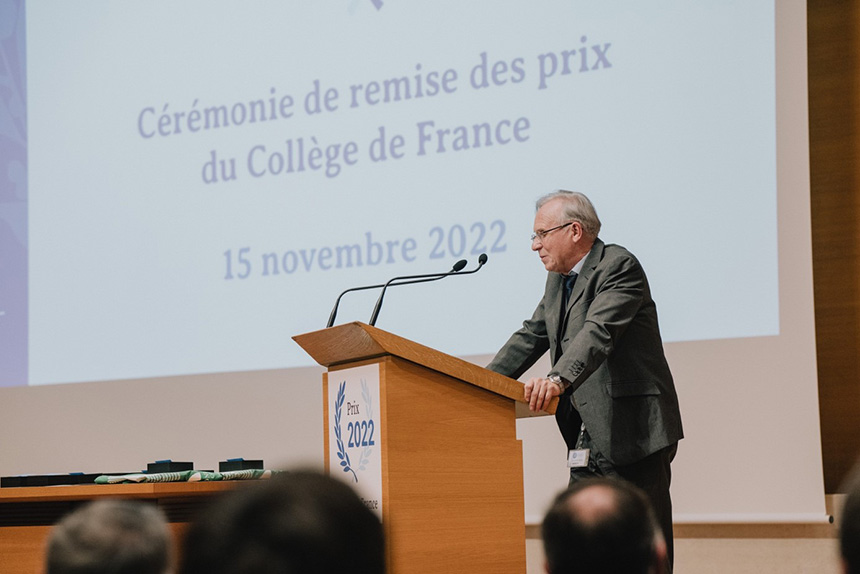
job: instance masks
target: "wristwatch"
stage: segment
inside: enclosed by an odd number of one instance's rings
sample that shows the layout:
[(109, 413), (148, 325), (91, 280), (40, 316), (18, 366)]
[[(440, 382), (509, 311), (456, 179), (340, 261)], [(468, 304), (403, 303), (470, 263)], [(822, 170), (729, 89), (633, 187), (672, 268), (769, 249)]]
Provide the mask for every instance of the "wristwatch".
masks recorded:
[(546, 378), (560, 388), (560, 393), (564, 393), (568, 387), (570, 383), (569, 383), (563, 379), (558, 375), (552, 375)]

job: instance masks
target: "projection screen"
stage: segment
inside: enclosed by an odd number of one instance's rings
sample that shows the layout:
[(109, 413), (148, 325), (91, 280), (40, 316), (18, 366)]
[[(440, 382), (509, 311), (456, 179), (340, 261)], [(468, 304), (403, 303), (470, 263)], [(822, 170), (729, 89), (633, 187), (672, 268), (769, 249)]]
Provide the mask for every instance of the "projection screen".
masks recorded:
[[(288, 381), (313, 363), (290, 336), (324, 327), (337, 294), (349, 287), (383, 282), (394, 276), (447, 271), (462, 258), (471, 270), (482, 253), (489, 259), (480, 273), (389, 290), (376, 326), (482, 365), (535, 308), (546, 276), (529, 243), (536, 197), (560, 187), (589, 194), (604, 224), (601, 238), (633, 250), (648, 273), (680, 396), (687, 435), (674, 466), (676, 511), (679, 520), (814, 520), (824, 516), (816, 390), (809, 237), (804, 2), (676, 2), (419, 2), (386, 1), (213, 3), (196, 0), (177, 3), (7, 2), (0, 37), (4, 53), (0, 127), (4, 174), (0, 196), (0, 360), (0, 383), (17, 403), (37, 410), (51, 393), (91, 393), (133, 419), (146, 417), (109, 387), (134, 379), (135, 389), (166, 388), (182, 401), (184, 380), (229, 373), (277, 372)], [(553, 492), (564, 485), (563, 448), (550, 418), (518, 422), (526, 451), (526, 514), (536, 521)], [(378, 290), (344, 296), (336, 322), (368, 321)], [(6, 472), (30, 472), (28, 459), (15, 456)], [(15, 434), (20, 420), (12, 416), (2, 431)], [(229, 408), (216, 399), (209, 404), (213, 416)], [(196, 442), (180, 446), (194, 456)]]

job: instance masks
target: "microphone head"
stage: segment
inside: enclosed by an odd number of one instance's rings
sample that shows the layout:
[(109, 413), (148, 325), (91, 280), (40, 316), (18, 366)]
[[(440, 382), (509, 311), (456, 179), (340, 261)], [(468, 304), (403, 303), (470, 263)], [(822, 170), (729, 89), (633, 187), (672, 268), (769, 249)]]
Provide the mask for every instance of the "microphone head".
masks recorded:
[(479, 265), (485, 265), (488, 260), (488, 256), (485, 254), (487, 253), (483, 253), (479, 256), (478, 261)]
[(465, 259), (461, 259), (453, 265), (452, 270), (454, 272), (458, 272), (467, 266), (467, 262)]

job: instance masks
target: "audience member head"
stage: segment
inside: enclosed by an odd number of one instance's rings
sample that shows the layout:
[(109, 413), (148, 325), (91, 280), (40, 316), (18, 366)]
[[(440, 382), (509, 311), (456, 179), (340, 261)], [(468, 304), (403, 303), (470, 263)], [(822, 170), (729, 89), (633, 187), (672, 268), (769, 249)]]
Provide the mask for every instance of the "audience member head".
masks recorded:
[(842, 559), (843, 571), (847, 574), (860, 574), (860, 463), (858, 463), (846, 481), (844, 490), (847, 494), (842, 509), (842, 513), (839, 527), (840, 551)]
[(213, 503), (189, 528), (185, 541), (181, 572), (185, 574), (325, 574), (343, 572), (353, 572), (365, 574), (385, 574), (384, 537), (381, 522), (348, 485), (319, 473), (302, 471), (285, 473), (259, 483), (236, 489)]
[(578, 482), (558, 495), (543, 521), (542, 532), (546, 557), (546, 569), (549, 574), (597, 573), (610, 574), (658, 574), (664, 572), (666, 561), (666, 546), (649, 501), (641, 490), (629, 483), (619, 480), (598, 478)]
[(172, 541), (164, 516), (153, 504), (138, 501), (120, 500), (101, 500), (86, 504), (65, 517), (51, 530), (47, 545), (46, 574), (164, 574), (170, 570)]

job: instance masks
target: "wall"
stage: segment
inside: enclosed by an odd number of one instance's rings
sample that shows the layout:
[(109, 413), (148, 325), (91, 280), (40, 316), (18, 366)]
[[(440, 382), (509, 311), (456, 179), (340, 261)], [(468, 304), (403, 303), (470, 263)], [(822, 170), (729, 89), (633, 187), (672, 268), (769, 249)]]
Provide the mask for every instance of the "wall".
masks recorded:
[(860, 110), (858, 33), (860, 29), (860, 13), (857, 3), (834, 0), (815, 0), (808, 3), (808, 72), (809, 92), (812, 236), (819, 394), (825, 487), (828, 493), (835, 492), (860, 452), (860, 295), (860, 232), (858, 225), (860, 198), (858, 192), (858, 114)]

